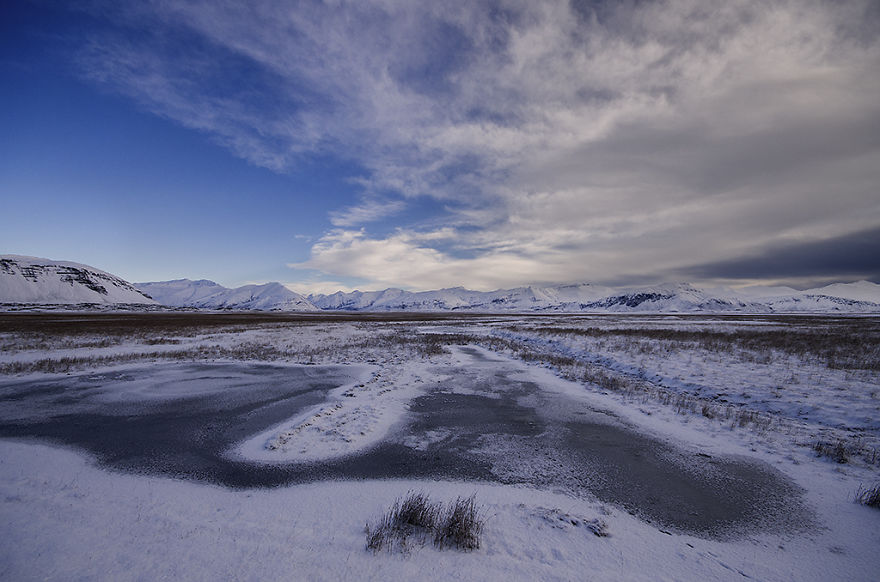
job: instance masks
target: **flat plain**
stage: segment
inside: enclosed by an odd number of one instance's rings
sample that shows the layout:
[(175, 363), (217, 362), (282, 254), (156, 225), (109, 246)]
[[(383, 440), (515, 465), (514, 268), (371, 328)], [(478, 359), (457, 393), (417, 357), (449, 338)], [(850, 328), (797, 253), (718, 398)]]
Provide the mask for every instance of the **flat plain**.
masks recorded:
[[(880, 479), (880, 319), (875, 317), (648, 315), (306, 314), (220, 312), (80, 313), (0, 314), (0, 508), (7, 542), (0, 551), (0, 578), (11, 580), (89, 578), (139, 579), (160, 577), (266, 579), (413, 578), (429, 574), (435, 579), (656, 579), (871, 580), (879, 570), (880, 512), (865, 501)], [(473, 498), (483, 524), (478, 546), (461, 551), (414, 540), (375, 552), (364, 533), (395, 503), (415, 491), (441, 503)]]

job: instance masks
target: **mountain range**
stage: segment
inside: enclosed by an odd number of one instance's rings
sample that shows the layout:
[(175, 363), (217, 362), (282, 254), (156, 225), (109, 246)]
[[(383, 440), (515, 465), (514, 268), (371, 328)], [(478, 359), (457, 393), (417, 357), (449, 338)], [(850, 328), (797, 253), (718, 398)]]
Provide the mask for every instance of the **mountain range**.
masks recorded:
[(227, 288), (208, 280), (198, 280), (181, 279), (171, 281), (142, 283), (134, 284), (138, 289), (164, 305), (172, 307), (185, 307), (201, 309), (224, 309), (274, 311), (314, 311), (318, 308), (301, 295), (290, 290), (279, 283), (269, 283), (261, 285), (248, 285), (232, 289)]
[(83, 264), (3, 254), (0, 258), (0, 304), (5, 306), (24, 305), (127, 305), (215, 310), (310, 311), (465, 311), (495, 313), (509, 312), (662, 313), (880, 313), (880, 285), (866, 281), (842, 283), (801, 291), (788, 287), (756, 287), (739, 290), (724, 288), (701, 288), (685, 283), (619, 288), (582, 284), (531, 286), (485, 292), (469, 290), (462, 287), (417, 292), (391, 288), (380, 291), (357, 291), (303, 296), (278, 283), (251, 285), (230, 289), (211, 281), (182, 279), (172, 281), (131, 284), (116, 276)]
[(595, 312), (599, 313), (648, 312), (734, 312), (755, 313), (836, 312), (863, 313), (880, 312), (880, 285), (864, 281), (801, 291), (786, 287), (740, 291), (724, 288), (701, 289), (685, 283), (623, 288), (616, 288), (583, 284), (548, 286), (531, 286), (487, 292), (472, 291), (459, 287), (434, 291), (412, 292), (398, 289), (370, 292), (355, 291), (347, 293), (339, 292), (328, 295), (311, 295), (307, 298), (318, 308), (328, 310), (366, 311), (436, 311), (465, 310), (481, 312)]

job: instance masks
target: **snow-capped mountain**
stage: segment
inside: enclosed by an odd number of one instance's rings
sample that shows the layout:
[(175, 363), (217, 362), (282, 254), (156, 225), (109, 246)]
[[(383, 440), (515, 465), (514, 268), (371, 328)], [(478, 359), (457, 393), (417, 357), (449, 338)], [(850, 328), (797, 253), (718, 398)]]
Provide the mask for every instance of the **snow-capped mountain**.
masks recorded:
[(155, 299), (162, 305), (171, 306), (200, 307), (204, 304), (209, 304), (212, 298), (230, 290), (212, 281), (206, 280), (197, 280), (182, 279), (166, 282), (134, 283), (137, 288)]
[(431, 291), (413, 292), (392, 288), (381, 291), (364, 292), (354, 291), (349, 293), (339, 292), (328, 295), (310, 295), (309, 300), (319, 308), (327, 310), (372, 311), (435, 311), (458, 310), (507, 311), (530, 311), (547, 309), (572, 303), (577, 304), (585, 299), (594, 300), (602, 297), (611, 289), (584, 284), (552, 287), (526, 287), (488, 292), (474, 291), (459, 287)]
[(732, 313), (880, 313), (880, 285), (866, 281), (841, 283), (800, 291), (787, 287), (755, 287), (738, 290), (723, 288), (701, 288), (681, 283), (639, 287), (615, 288), (584, 284), (529, 286), (485, 292), (469, 290), (462, 287), (417, 292), (391, 288), (380, 291), (354, 291), (304, 297), (279, 283), (252, 285), (229, 289), (211, 281), (182, 279), (173, 281), (131, 284), (113, 275), (83, 264), (14, 255), (0, 255), (0, 304), (75, 305), (79, 304), (106, 305), (129, 304), (219, 310), (304, 311), (327, 310), (354, 311), (416, 311), (420, 312), (465, 311), (493, 313), (516, 312), (601, 313)]
[(134, 284), (137, 288), (154, 298), (163, 305), (171, 307), (186, 307), (204, 309), (258, 310), (267, 311), (313, 311), (318, 309), (302, 296), (288, 289), (279, 283), (271, 283), (260, 285), (251, 285), (230, 289), (208, 280), (197, 280), (182, 279), (173, 281), (140, 283)]
[(654, 287), (619, 289), (582, 284), (542, 287), (532, 286), (486, 292), (472, 291), (459, 287), (435, 291), (411, 292), (394, 289), (378, 292), (358, 292), (308, 296), (309, 300), (321, 309), (340, 309), (358, 311), (430, 311), (463, 310), (492, 312), (543, 311), (567, 312), (690, 311), (761, 311), (760, 306), (741, 299), (718, 299), (688, 285), (665, 285)]
[(408, 292), (394, 288), (390, 288), (383, 291), (362, 292), (357, 290), (349, 293), (345, 293), (341, 291), (327, 295), (311, 295), (307, 298), (318, 308), (326, 310), (347, 310), (352, 311), (369, 310), (377, 305), (386, 305), (394, 302), (396, 298), (407, 295)]
[(540, 287), (532, 286), (486, 292), (473, 291), (458, 287), (434, 291), (412, 292), (398, 289), (370, 292), (355, 291), (348, 293), (339, 292), (328, 295), (311, 295), (307, 298), (318, 308), (328, 310), (369, 311), (457, 311), (464, 310), (484, 312), (590, 312), (594, 313), (655, 312), (673, 313), (702, 312), (741, 312), (745, 313), (812, 312), (880, 313), (880, 286), (866, 281), (855, 282), (802, 291), (781, 287), (749, 290), (744, 292), (723, 288), (701, 289), (688, 284), (667, 284), (647, 287), (613, 288), (582, 284)]
[(121, 278), (90, 266), (79, 263), (16, 255), (0, 255), (0, 304), (76, 305), (81, 304), (108, 305), (121, 304), (158, 305), (154, 300)]
[(823, 287), (804, 291), (803, 295), (814, 296), (836, 297), (837, 298), (876, 303), (880, 303), (880, 285), (875, 284), (867, 281), (859, 281), (851, 283), (836, 283)]

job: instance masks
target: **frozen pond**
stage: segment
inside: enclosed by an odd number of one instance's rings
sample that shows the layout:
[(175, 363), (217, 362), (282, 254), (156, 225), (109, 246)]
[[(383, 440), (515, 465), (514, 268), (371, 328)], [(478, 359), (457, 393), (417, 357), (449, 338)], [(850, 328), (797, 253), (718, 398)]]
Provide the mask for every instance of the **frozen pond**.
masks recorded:
[(647, 436), (606, 413), (589, 408), (563, 394), (548, 391), (514, 369), (510, 369), (467, 347), (468, 365), (439, 370), (396, 425), (377, 446), (348, 456), (306, 463), (261, 464), (228, 455), (236, 444), (326, 400), (329, 391), (346, 384), (355, 384), (368, 373), (365, 366), (289, 366), (221, 363), (163, 364), (128, 368), (123, 372), (90, 373), (43, 380), (5, 381), (0, 385), (0, 436), (37, 438), (82, 448), (94, 454), (102, 466), (119, 471), (170, 476), (242, 488), (270, 487), (329, 479), (423, 478), (428, 479), (469, 479), (524, 484), (581, 495), (589, 494), (618, 505), (659, 527), (714, 537), (749, 531), (777, 531), (802, 526), (809, 518), (797, 488), (773, 467), (743, 458), (713, 458)]

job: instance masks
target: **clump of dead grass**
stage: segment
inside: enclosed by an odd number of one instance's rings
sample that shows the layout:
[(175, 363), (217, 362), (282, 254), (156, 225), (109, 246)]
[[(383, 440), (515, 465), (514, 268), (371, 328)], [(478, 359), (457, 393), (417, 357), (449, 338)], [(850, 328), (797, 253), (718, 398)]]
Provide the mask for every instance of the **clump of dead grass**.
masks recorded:
[(834, 443), (823, 441), (818, 441), (813, 445), (813, 449), (818, 456), (827, 457), (836, 462), (842, 464), (848, 463), (850, 458), (850, 452), (844, 441), (840, 440)]
[(430, 541), (439, 549), (450, 548), (467, 551), (476, 549), (480, 547), (484, 519), (474, 497), (459, 498), (448, 504), (432, 502), (426, 494), (419, 492), (409, 492), (404, 498), (396, 500), (390, 509), (375, 523), (366, 525), (366, 548), (374, 552), (382, 550), (408, 552), (413, 546), (422, 545)]
[(863, 505), (877, 509), (880, 509), (880, 482), (871, 487), (860, 486), (855, 495), (855, 502)]

